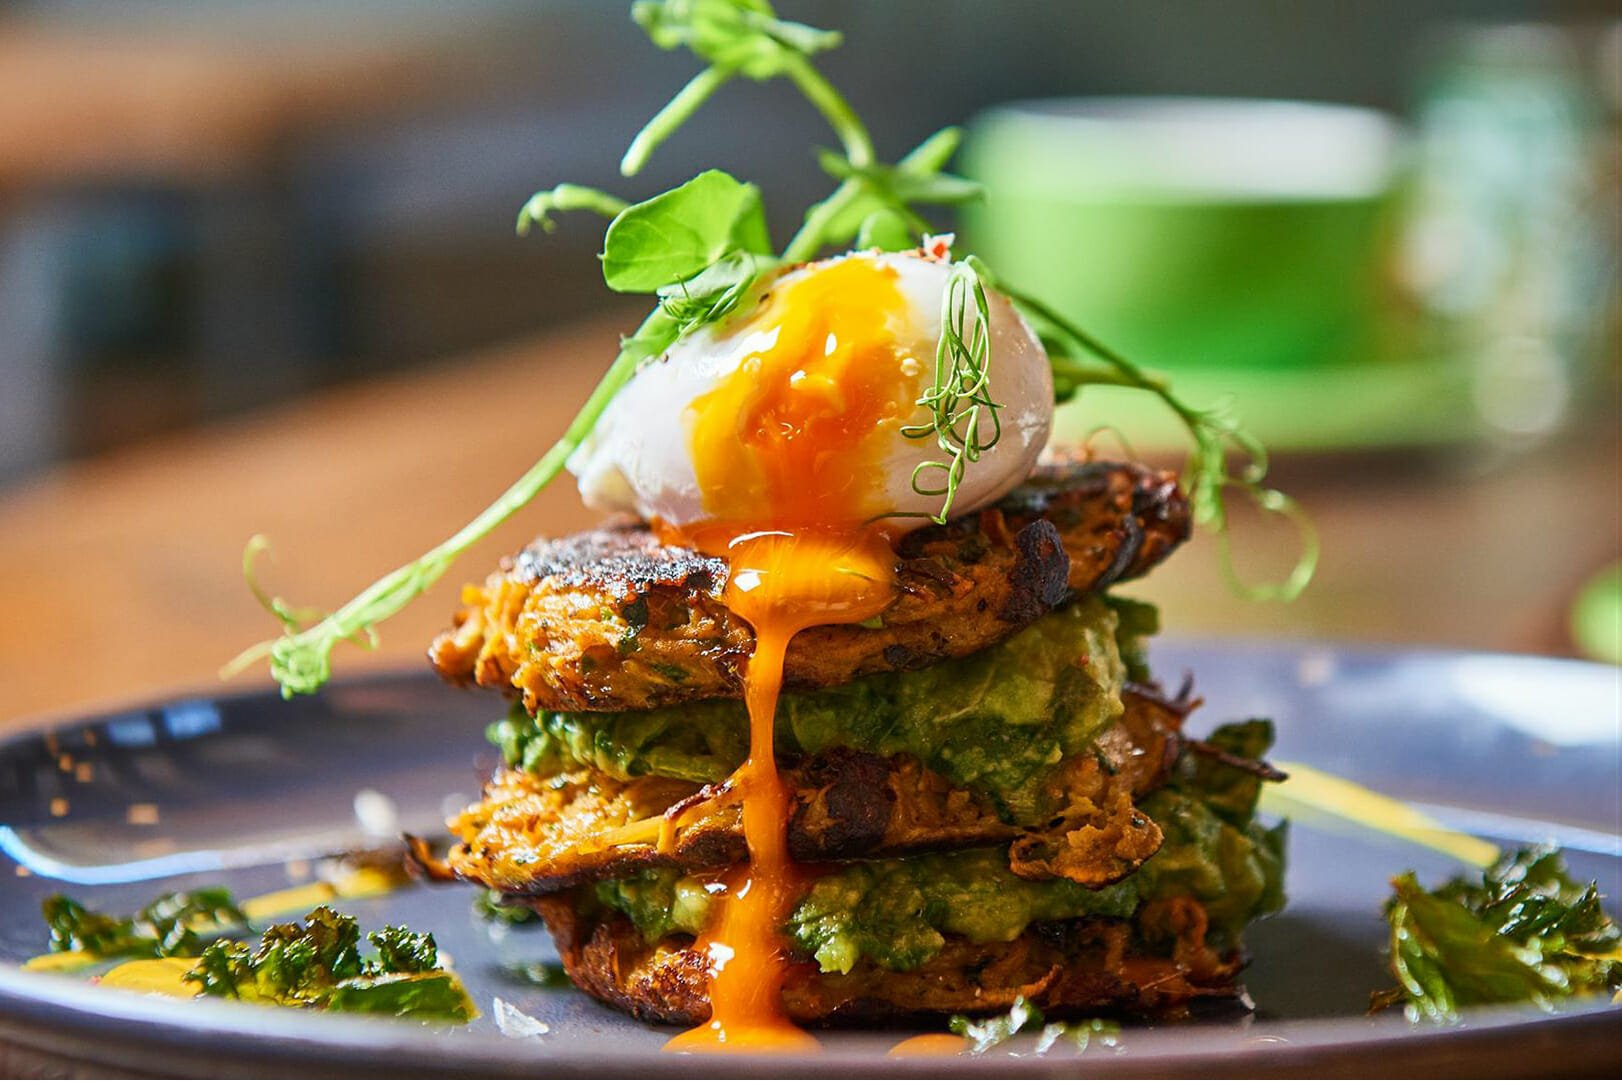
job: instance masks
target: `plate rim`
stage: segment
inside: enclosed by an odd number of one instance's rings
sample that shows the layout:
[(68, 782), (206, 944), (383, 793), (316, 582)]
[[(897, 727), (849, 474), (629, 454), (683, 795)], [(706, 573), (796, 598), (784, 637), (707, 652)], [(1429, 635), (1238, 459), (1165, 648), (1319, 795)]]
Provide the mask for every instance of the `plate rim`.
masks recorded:
[[(610, 1055), (556, 1043), (520, 1041), (503, 1037), (452, 1047), (430, 1029), (397, 1020), (331, 1016), (225, 1002), (187, 1001), (184, 1013), (175, 1013), (176, 1000), (90, 985), (59, 974), (34, 973), (0, 961), (0, 1032), (5, 1040), (40, 1052), (57, 1052), (64, 1041), (82, 1055), (89, 1049), (75, 1039), (94, 1035), (98, 1044), (118, 1043), (94, 1061), (129, 1065), (128, 1049), (170, 1064), (177, 1053), (210, 1065), (331, 1068), (386, 1067), (388, 1076), (524, 1076), (543, 1070), (549, 1075), (591, 1076), (651, 1065), (659, 1076), (765, 1076), (789, 1073), (807, 1058), (764, 1055), (671, 1055), (643, 1048)], [(819, 1075), (869, 1076), (878, 1056), (892, 1076), (1069, 1076), (1077, 1062), (1086, 1061), (1090, 1077), (1300, 1074), (1376, 1060), (1387, 1070), (1449, 1060), (1460, 1043), (1491, 1043), (1505, 1074), (1548, 1064), (1547, 1053), (1559, 1049), (1562, 1071), (1622, 1061), (1622, 1013), (1601, 994), (1548, 1013), (1530, 1004), (1475, 1008), (1458, 1024), (1407, 1023), (1401, 1016), (1306, 1019), (1281, 1024), (1284, 1042), (1271, 1039), (1219, 1047), (1197, 1039), (1189, 1049), (1100, 1054), (883, 1057), (870, 1048), (825, 1047), (816, 1059)], [(1143, 1031), (1180, 1036), (1233, 1036), (1231, 1028), (1150, 1026)]]

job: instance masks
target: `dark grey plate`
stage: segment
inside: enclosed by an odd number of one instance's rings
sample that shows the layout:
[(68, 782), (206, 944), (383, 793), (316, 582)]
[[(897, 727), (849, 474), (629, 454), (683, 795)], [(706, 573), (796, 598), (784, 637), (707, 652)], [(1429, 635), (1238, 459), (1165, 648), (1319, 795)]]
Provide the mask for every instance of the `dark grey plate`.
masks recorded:
[[(314, 698), (285, 702), (268, 693), (187, 700), (66, 725), (0, 746), (0, 1034), (14, 1063), (54, 1056), (86, 1069), (216, 1074), (478, 1075), (798, 1073), (917, 1076), (1002, 1074), (1121, 1076), (1191, 1074), (1615, 1074), (1622, 1063), (1622, 1012), (1602, 999), (1573, 1004), (1556, 1015), (1517, 1009), (1478, 1011), (1451, 1028), (1412, 1027), (1398, 1015), (1364, 1016), (1369, 991), (1384, 985), (1380, 907), (1390, 875), (1410, 866), (1432, 881), (1457, 870), (1445, 857), (1375, 835), (1296, 828), (1291, 840), (1288, 912), (1255, 928), (1246, 982), (1257, 1010), (1182, 1024), (1127, 1027), (1120, 1048), (1032, 1055), (1029, 1040), (976, 1057), (885, 1058), (905, 1031), (831, 1031), (817, 1061), (664, 1056), (666, 1032), (635, 1023), (570, 990), (542, 989), (507, 974), (512, 966), (553, 957), (545, 933), (521, 929), (497, 936), (471, 916), (467, 890), (423, 887), (341, 906), (370, 926), (397, 921), (434, 932), (485, 1013), (475, 1024), (456, 1030), (120, 993), (16, 967), (45, 945), (37, 904), (48, 893), (63, 889), (109, 910), (128, 910), (161, 890), (222, 882), (242, 896), (287, 886), (303, 860), (367, 843), (355, 796), (366, 789), (374, 828), (391, 828), (378, 809), (392, 802), (400, 829), (431, 831), (475, 790), (492, 757), (480, 734), (494, 704), (414, 674), (345, 682)], [(1193, 727), (1239, 716), (1270, 715), (1279, 723), (1278, 759), (1306, 762), (1420, 803), (1448, 822), (1503, 841), (1554, 840), (1567, 846), (1575, 873), (1622, 894), (1622, 775), (1617, 669), (1555, 660), (1440, 652), (1366, 653), (1323, 646), (1163, 645), (1156, 657), (1161, 672), (1196, 671), (1207, 702)], [(507, 1036), (497, 1023), (496, 998), (549, 1026), (543, 1036)]]

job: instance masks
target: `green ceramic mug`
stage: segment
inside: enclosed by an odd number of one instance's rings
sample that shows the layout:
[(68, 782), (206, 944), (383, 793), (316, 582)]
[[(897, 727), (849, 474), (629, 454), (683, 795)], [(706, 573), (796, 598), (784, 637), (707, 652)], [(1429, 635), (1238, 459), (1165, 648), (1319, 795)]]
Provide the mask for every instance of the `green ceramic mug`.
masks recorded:
[(974, 120), (964, 147), (963, 172), (987, 185), (988, 197), (963, 214), (964, 241), (1004, 277), (1042, 298), (1147, 366), (1176, 371), (1284, 371), (1361, 361), (1380, 352), (1387, 222), (1401, 140), (1397, 124), (1379, 112), (1344, 106), (1277, 101), (1188, 98), (1096, 98), (1022, 102), (995, 108)]

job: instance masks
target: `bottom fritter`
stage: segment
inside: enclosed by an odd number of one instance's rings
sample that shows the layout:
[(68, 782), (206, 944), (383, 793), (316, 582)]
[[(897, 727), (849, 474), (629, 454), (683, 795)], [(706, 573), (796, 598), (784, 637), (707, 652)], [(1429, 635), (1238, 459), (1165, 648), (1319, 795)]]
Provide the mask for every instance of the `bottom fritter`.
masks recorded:
[[(936, 954), (917, 968), (899, 972), (863, 959), (847, 972), (823, 972), (811, 961), (794, 965), (781, 998), (787, 1015), (799, 1023), (837, 1024), (935, 1015), (1003, 1012), (1020, 997), (1052, 1017), (1104, 1012), (1163, 1017), (1181, 1011), (1196, 999), (1233, 996), (1242, 959), (1238, 949), (1219, 951), (1206, 942), (1208, 921), (1204, 906), (1186, 897), (1146, 902), (1131, 919), (1089, 918), (1034, 923), (1010, 942), (982, 943), (950, 935)], [(551, 931), (568, 974), (576, 985), (600, 1000), (645, 1021), (694, 1026), (709, 1020), (708, 961), (691, 936), (676, 933), (650, 944), (626, 916), (598, 907), (587, 892), (576, 891), (530, 900)]]

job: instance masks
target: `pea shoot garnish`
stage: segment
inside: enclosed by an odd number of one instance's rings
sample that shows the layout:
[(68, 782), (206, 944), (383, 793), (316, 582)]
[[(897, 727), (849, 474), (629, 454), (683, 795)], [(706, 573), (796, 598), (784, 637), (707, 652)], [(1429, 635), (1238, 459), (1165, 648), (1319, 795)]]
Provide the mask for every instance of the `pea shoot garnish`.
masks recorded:
[[(736, 80), (788, 79), (827, 122), (839, 146), (819, 152), (818, 164), (837, 184), (827, 196), (807, 209), (801, 226), (779, 251), (771, 245), (760, 189), (718, 170), (707, 170), (671, 190), (637, 201), (589, 187), (564, 183), (532, 195), (518, 215), (518, 233), (551, 230), (555, 214), (582, 211), (608, 218), (601, 257), (605, 284), (613, 291), (651, 297), (655, 307), (622, 345), (601, 380), (557, 442), (485, 510), (426, 555), (385, 575), (330, 614), (310, 613), (263, 593), (254, 582), (253, 558), (264, 546), (258, 538), (249, 545), (244, 568), (257, 596), (283, 627), (280, 636), (252, 647), (227, 666), (228, 675), (266, 658), (284, 696), (316, 692), (331, 676), (333, 651), (341, 641), (371, 646), (377, 626), (432, 586), (461, 554), (523, 508), (562, 471), (614, 398), (644, 363), (664, 355), (679, 339), (738, 312), (779, 272), (829, 252), (851, 248), (908, 251), (931, 226), (920, 208), (959, 204), (979, 196), (979, 185), (944, 171), (962, 136), (954, 127), (935, 133), (893, 164), (882, 162), (861, 118), (816, 66), (815, 57), (839, 44), (839, 34), (781, 19), (767, 0), (644, 0), (633, 5), (632, 16), (658, 48), (692, 51), (705, 65), (635, 136), (620, 163), (623, 176), (635, 177), (652, 157), (709, 99)], [(930, 419), (907, 430), (910, 437), (935, 440), (945, 459), (927, 463), (912, 475), (915, 491), (942, 499), (935, 521), (946, 521), (963, 476), (998, 439), (998, 405), (988, 392), (992, 357), (985, 331), (985, 289), (1001, 289), (1037, 328), (1052, 353), (1058, 401), (1068, 400), (1087, 384), (1125, 385), (1155, 393), (1184, 421), (1194, 442), (1187, 473), (1197, 520), (1216, 529), (1227, 561), (1225, 494), (1240, 488), (1264, 509), (1294, 518), (1305, 534), (1303, 555), (1284, 583), (1247, 589), (1254, 596), (1292, 597), (1306, 585), (1317, 556), (1309, 528), (1286, 496), (1263, 486), (1267, 460), (1258, 442), (1220, 413), (1194, 409), (1173, 395), (1166, 383), (1106, 349), (1064, 318), (999, 281), (972, 255), (956, 264), (943, 304), (946, 316), (934, 385), (918, 400)], [(1228, 452), (1236, 452), (1248, 462), (1237, 476), (1228, 470)]]

